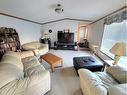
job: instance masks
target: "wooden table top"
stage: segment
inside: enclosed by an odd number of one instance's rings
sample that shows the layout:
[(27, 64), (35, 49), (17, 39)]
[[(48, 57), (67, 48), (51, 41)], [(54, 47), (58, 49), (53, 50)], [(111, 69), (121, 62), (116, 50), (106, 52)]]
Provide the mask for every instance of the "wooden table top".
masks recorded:
[(41, 56), (42, 60), (43, 59), (50, 64), (55, 64), (62, 60), (63, 59), (51, 53), (47, 53), (47, 54)]

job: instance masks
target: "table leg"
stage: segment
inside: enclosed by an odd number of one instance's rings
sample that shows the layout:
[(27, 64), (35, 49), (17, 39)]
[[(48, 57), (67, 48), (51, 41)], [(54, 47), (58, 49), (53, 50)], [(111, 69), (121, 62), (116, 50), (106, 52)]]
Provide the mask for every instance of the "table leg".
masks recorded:
[(61, 65), (63, 68), (63, 60), (61, 60)]
[(54, 65), (51, 65), (52, 72), (55, 72), (55, 68)]

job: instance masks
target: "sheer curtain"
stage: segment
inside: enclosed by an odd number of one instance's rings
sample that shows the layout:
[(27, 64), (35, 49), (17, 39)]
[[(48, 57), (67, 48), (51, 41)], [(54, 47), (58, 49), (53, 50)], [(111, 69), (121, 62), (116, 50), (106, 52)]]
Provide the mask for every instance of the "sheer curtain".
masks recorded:
[[(120, 42), (122, 42), (126, 44), (126, 50), (127, 48), (127, 21), (126, 17), (123, 16), (127, 16), (127, 12), (125, 11), (123, 12), (122, 12), (119, 14), (113, 16), (109, 18), (106, 18), (105, 20), (104, 31), (101, 47), (101, 51), (112, 58), (114, 58), (114, 55), (109, 52), (109, 51), (115, 43)], [(120, 61), (122, 63), (127, 63), (127, 56), (125, 56), (121, 58)], [(127, 55), (127, 50), (126, 53)]]

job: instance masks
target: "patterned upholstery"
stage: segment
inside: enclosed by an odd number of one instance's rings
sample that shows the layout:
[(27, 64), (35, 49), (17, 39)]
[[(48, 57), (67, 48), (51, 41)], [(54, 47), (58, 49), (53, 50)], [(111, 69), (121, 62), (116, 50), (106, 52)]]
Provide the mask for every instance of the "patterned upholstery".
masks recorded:
[(15, 29), (11, 28), (4, 27), (0, 27), (0, 59), (6, 51), (15, 51), (19, 50), (21, 46), (20, 43), (19, 37), (18, 34)]

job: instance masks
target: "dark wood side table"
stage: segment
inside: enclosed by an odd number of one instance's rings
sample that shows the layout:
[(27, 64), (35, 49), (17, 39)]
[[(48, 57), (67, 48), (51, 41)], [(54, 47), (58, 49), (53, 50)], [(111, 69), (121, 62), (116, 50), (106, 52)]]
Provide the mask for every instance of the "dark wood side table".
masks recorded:
[(85, 40), (84, 38), (84, 42), (82, 43), (78, 43), (79, 47), (88, 48), (89, 48), (89, 43), (86, 38)]

